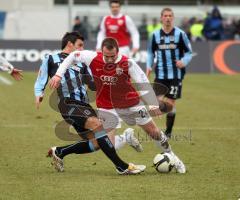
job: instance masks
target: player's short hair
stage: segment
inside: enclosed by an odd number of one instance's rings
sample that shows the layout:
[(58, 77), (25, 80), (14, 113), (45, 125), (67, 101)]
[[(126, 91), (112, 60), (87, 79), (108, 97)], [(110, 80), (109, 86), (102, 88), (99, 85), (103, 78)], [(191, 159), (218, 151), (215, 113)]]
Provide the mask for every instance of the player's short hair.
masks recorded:
[(119, 0), (110, 0), (109, 3), (110, 7), (112, 3), (116, 3), (120, 5), (121, 7), (121, 1)]
[(166, 8), (163, 8), (161, 12), (161, 16), (163, 16), (163, 13), (166, 11), (172, 12), (174, 14), (172, 9), (168, 7), (164, 7)]
[(83, 41), (84, 41), (84, 37), (78, 32), (76, 31), (72, 31), (74, 32), (66, 32), (62, 39), (62, 43), (61, 47), (63, 50), (66, 46), (68, 42), (70, 42), (74, 44), (75, 43), (77, 39), (79, 39)]
[(119, 51), (119, 48), (117, 40), (111, 37), (109, 37), (105, 38), (102, 42), (101, 48), (103, 51), (103, 47), (105, 47), (109, 50), (111, 50), (115, 48), (116, 48), (117, 52)]

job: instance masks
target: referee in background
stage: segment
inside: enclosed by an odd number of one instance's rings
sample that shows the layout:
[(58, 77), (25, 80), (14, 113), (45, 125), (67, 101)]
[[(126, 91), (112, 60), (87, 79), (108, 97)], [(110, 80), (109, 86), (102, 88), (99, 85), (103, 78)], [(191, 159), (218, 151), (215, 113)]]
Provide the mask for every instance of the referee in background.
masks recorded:
[[(163, 112), (167, 112), (166, 123), (166, 128), (165, 133), (169, 139), (171, 137), (172, 129), (174, 124), (176, 113), (176, 100), (181, 98), (182, 85), (182, 81), (184, 77), (186, 67), (192, 59), (192, 51), (190, 42), (185, 32), (177, 27), (174, 26), (174, 14), (171, 8), (164, 8), (161, 13), (162, 28), (154, 32), (150, 38), (148, 43), (147, 60), (147, 66), (146, 73), (148, 77), (152, 70), (154, 63), (154, 59), (156, 55), (155, 74), (155, 78), (153, 88), (155, 92), (158, 97), (160, 109)], [(171, 108), (170, 110), (166, 109), (170, 104)]]

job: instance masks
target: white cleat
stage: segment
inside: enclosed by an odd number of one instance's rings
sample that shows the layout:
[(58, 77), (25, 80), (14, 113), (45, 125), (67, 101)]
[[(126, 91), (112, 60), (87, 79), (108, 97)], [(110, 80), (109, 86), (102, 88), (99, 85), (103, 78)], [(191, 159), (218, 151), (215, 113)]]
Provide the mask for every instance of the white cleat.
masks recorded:
[(139, 174), (145, 170), (146, 168), (146, 166), (144, 165), (136, 165), (132, 163), (129, 163), (128, 169), (127, 169), (123, 171), (119, 171), (117, 168), (116, 170), (118, 174), (123, 175), (132, 175)]
[(52, 157), (52, 161), (51, 163), (55, 168), (58, 172), (62, 172), (64, 171), (64, 167), (63, 160), (56, 155), (56, 147), (51, 147), (48, 152), (47, 157)]
[(186, 168), (183, 162), (173, 153), (172, 154), (174, 158), (175, 162), (174, 166), (177, 172), (182, 174), (186, 173)]
[(128, 128), (124, 131), (127, 143), (132, 147), (138, 152), (142, 152), (143, 150), (143, 148), (141, 144), (137, 138), (135, 137), (134, 133), (134, 129), (130, 128)]

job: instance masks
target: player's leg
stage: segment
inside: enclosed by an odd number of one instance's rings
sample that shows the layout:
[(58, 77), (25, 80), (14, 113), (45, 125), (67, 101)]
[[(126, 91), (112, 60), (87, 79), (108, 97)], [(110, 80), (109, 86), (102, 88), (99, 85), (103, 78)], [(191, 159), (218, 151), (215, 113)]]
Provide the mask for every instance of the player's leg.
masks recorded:
[(163, 80), (155, 79), (153, 87), (154, 91), (158, 98), (159, 102), (159, 106), (160, 110), (164, 113), (167, 113), (166, 120), (166, 128), (165, 133), (169, 139), (171, 137), (176, 115), (176, 102), (175, 104), (176, 99), (182, 98), (181, 97), (182, 85), (182, 81), (177, 79), (169, 80)]
[(130, 119), (126, 120), (126, 124), (129, 120), (130, 123), (132, 120), (130, 117), (135, 115), (135, 118), (136, 124), (140, 126), (151, 138), (155, 140), (158, 146), (162, 148), (163, 151), (172, 154), (175, 158), (175, 166), (176, 170), (180, 173), (185, 173), (186, 171), (186, 169), (183, 163), (173, 152), (166, 136), (156, 125), (147, 111), (146, 107), (141, 105), (134, 107), (133, 107), (128, 110), (128, 112), (133, 112), (128, 114), (129, 118)]
[(115, 149), (106, 132), (103, 127), (102, 123), (100, 122), (98, 118), (94, 117), (89, 117), (91, 118), (88, 118), (85, 124), (85, 128), (93, 131), (95, 135), (95, 138), (99, 146), (106, 156), (112, 161), (115, 166), (118, 173), (121, 174), (135, 174), (140, 173), (145, 170), (146, 167), (144, 165), (140, 165), (128, 164), (123, 161), (117, 154)]
[[(62, 102), (60, 102), (59, 107), (62, 115), (67, 122), (72, 124), (79, 133), (83, 130), (91, 130), (95, 139), (97, 144), (109, 159), (113, 162), (117, 169), (118, 173), (123, 174), (129, 173), (130, 174), (134, 174), (139, 173), (145, 169), (145, 166), (141, 165), (137, 166), (128, 164), (121, 160), (118, 156), (115, 149), (101, 123), (97, 117), (96, 112), (92, 109), (90, 105), (69, 99), (66, 99)], [(79, 154), (84, 153), (91, 152), (95, 149), (93, 143), (94, 145), (94, 140), (90, 140), (86, 141), (81, 141), (74, 144), (68, 145), (63, 147), (51, 148), (50, 153), (52, 155), (55, 167), (59, 171), (63, 171), (63, 165), (62, 158), (69, 154), (75, 153)], [(85, 139), (90, 139), (91, 134), (81, 136)], [(81, 131), (81, 126), (83, 128)]]
[(176, 116), (176, 100), (181, 98), (182, 88), (182, 80), (176, 79), (172, 80), (169, 80), (167, 84), (169, 88), (169, 92), (166, 95), (167, 102), (172, 105), (172, 109), (168, 114), (167, 112), (166, 121), (166, 128), (165, 133), (169, 139), (170, 137), (171, 139), (172, 131), (174, 124)]
[(165, 133), (168, 138), (171, 138), (172, 134), (172, 130), (174, 125), (176, 114), (176, 104), (174, 99), (170, 99), (168, 97), (166, 101), (170, 104), (172, 105), (172, 109), (171, 111), (167, 113), (166, 118), (166, 128)]
[(149, 136), (155, 140), (158, 146), (162, 148), (163, 151), (171, 154), (175, 159), (175, 167), (178, 173), (184, 173), (186, 172), (186, 168), (183, 162), (176, 156), (172, 150), (167, 138), (167, 137), (156, 125), (152, 119), (151, 121), (145, 124), (139, 125)]
[(115, 134), (116, 130), (117, 129), (121, 128), (121, 124), (122, 120), (119, 116), (115, 109), (104, 109), (100, 108), (99, 110), (98, 108), (98, 114), (100, 119), (103, 124), (104, 129), (106, 130), (112, 143), (114, 144), (116, 150), (118, 150), (127, 144), (131, 146), (133, 148), (138, 152), (144, 151), (143, 150), (142, 146), (138, 139), (134, 134), (134, 129), (130, 128), (125, 129), (122, 134), (118, 135)]

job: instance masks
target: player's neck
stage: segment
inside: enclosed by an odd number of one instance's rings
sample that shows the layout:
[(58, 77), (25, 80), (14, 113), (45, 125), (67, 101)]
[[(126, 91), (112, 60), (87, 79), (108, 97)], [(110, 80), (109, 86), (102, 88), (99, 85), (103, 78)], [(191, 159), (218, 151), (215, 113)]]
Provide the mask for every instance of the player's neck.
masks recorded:
[(72, 52), (70, 49), (66, 48), (62, 50), (62, 53), (69, 54)]
[(172, 31), (173, 27), (174, 26), (163, 26), (163, 31), (168, 34), (169, 33)]

